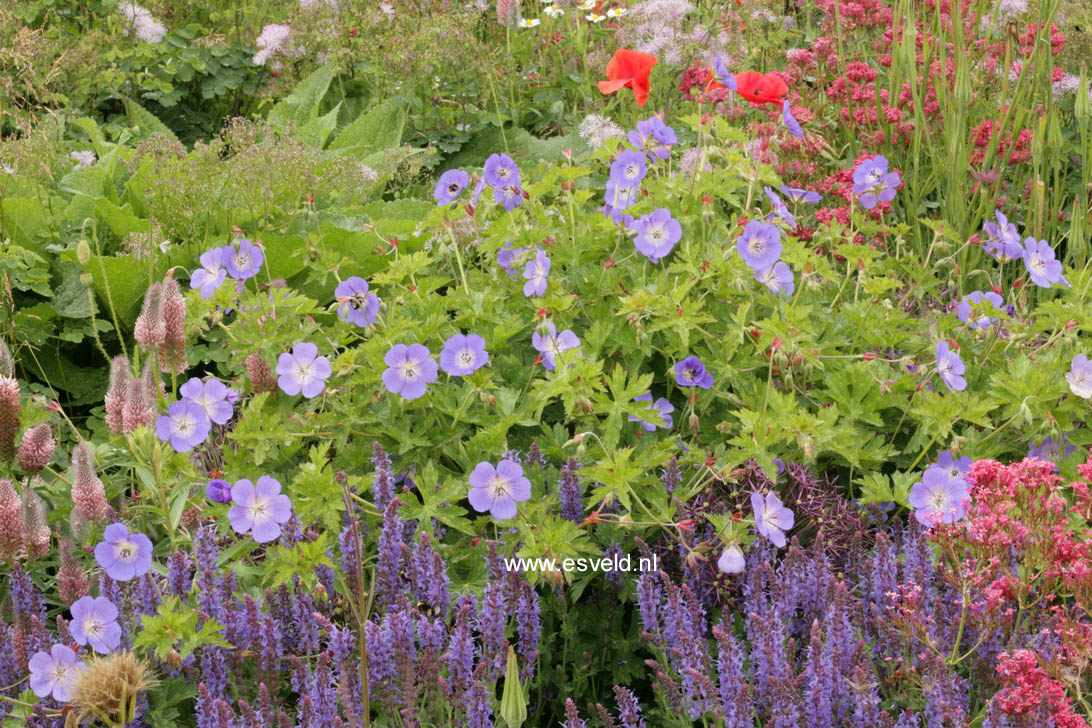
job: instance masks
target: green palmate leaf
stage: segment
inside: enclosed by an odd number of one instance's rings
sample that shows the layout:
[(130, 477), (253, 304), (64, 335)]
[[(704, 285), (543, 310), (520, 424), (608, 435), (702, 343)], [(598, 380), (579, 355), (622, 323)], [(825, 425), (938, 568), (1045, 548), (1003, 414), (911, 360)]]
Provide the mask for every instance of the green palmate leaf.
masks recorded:
[(308, 462), (302, 464), (288, 489), (288, 493), (294, 508), (302, 523), (321, 523), (328, 529), (336, 531), (340, 529), (344, 504), (341, 487), (336, 481), (330, 468), (328, 459), (331, 442), (327, 441), (311, 447)]
[(321, 566), (333, 567), (333, 564), (328, 553), (333, 543), (331, 532), (322, 532), (314, 542), (301, 541), (291, 547), (275, 546), (267, 549), (262, 571), (263, 583), (272, 588), (276, 588), (283, 584), (290, 583), (298, 578), (305, 588), (312, 589), (317, 582), (317, 569)]
[(227, 436), (229, 440), (237, 444), (240, 450), (244, 455), (241, 463), (253, 467), (262, 465), (281, 448), (291, 445), (293, 441), (292, 433), (278, 413), (264, 410), (270, 393), (264, 392), (255, 396), (243, 410), (236, 426)]
[(134, 648), (151, 651), (159, 660), (184, 660), (201, 646), (215, 646), (229, 649), (233, 646), (221, 636), (222, 626), (212, 619), (205, 617), (199, 630), (197, 624), (202, 618), (195, 609), (185, 604), (176, 596), (170, 596), (161, 601), (155, 616), (145, 615), (141, 616), (141, 629), (137, 631), (134, 641)]

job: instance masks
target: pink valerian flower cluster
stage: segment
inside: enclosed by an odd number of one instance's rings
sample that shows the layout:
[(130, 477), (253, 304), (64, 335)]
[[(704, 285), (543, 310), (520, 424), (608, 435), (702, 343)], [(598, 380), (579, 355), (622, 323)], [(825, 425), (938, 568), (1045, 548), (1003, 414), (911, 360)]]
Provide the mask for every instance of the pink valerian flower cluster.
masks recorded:
[(156, 396), (153, 371), (150, 358), (142, 376), (138, 377), (133, 375), (130, 363), (123, 354), (112, 359), (108, 388), (104, 401), (106, 413), (105, 420), (112, 434), (119, 435), (129, 435), (141, 426), (150, 427), (155, 420), (155, 404)]
[(169, 276), (163, 282), (152, 284), (145, 295), (141, 312), (134, 325), (134, 337), (144, 350), (155, 354), (158, 359), (160, 372), (182, 374), (187, 367), (185, 343), (185, 322), (186, 304), (179, 283)]
[(1040, 665), (1036, 653), (1026, 649), (1018, 649), (1010, 653), (1001, 653), (996, 669), (1000, 679), (1002, 688), (994, 697), (1003, 712), (1009, 715), (1034, 715), (1044, 706), (1057, 728), (1089, 728), (1087, 721), (1074, 712), (1064, 686), (1059, 680), (1050, 677)]

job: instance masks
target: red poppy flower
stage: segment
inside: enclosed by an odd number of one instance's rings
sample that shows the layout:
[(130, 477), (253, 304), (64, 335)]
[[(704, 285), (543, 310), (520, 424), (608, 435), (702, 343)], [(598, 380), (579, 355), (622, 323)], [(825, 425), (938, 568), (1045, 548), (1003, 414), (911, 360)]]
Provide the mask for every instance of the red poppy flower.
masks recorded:
[(781, 104), (783, 98), (789, 91), (787, 84), (777, 76), (770, 74), (765, 74), (755, 71), (749, 71), (735, 76), (738, 94), (755, 104)]
[(607, 81), (598, 81), (598, 87), (602, 94), (611, 94), (625, 87), (632, 88), (638, 107), (643, 107), (647, 102), (650, 90), (649, 74), (653, 66), (658, 62), (658, 58), (652, 55), (629, 49), (618, 49), (608, 64), (606, 69)]

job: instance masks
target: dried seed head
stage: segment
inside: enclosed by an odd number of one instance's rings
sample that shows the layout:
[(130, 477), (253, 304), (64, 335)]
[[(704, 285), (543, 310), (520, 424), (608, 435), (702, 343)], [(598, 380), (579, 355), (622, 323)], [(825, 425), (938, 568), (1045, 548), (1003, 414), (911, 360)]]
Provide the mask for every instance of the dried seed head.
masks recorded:
[(85, 669), (79, 673), (72, 686), (72, 703), (78, 709), (80, 720), (97, 717), (105, 717), (122, 724), (133, 718), (130, 709), (135, 697), (140, 693), (154, 686), (156, 682), (147, 663), (128, 651), (119, 651), (103, 656), (92, 655), (84, 658)]

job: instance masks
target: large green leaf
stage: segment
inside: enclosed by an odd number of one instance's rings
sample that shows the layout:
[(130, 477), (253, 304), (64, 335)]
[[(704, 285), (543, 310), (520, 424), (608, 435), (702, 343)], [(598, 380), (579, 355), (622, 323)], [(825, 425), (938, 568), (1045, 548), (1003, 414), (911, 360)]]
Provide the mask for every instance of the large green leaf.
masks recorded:
[(128, 99), (127, 105), (130, 124), (141, 131), (147, 132), (147, 136), (164, 135), (177, 142), (177, 137), (170, 128), (151, 112), (134, 100)]
[(386, 148), (398, 146), (401, 142), (405, 120), (405, 107), (399, 99), (391, 99), (375, 106), (352, 122), (331, 141), (329, 150), (343, 150), (358, 156), (368, 155)]
[(322, 99), (325, 95), (334, 77), (336, 65), (331, 62), (315, 70), (295, 87), (290, 94), (273, 108), (268, 117), (271, 122), (283, 125), (290, 124), (300, 127), (310, 120), (318, 117), (318, 112)]

